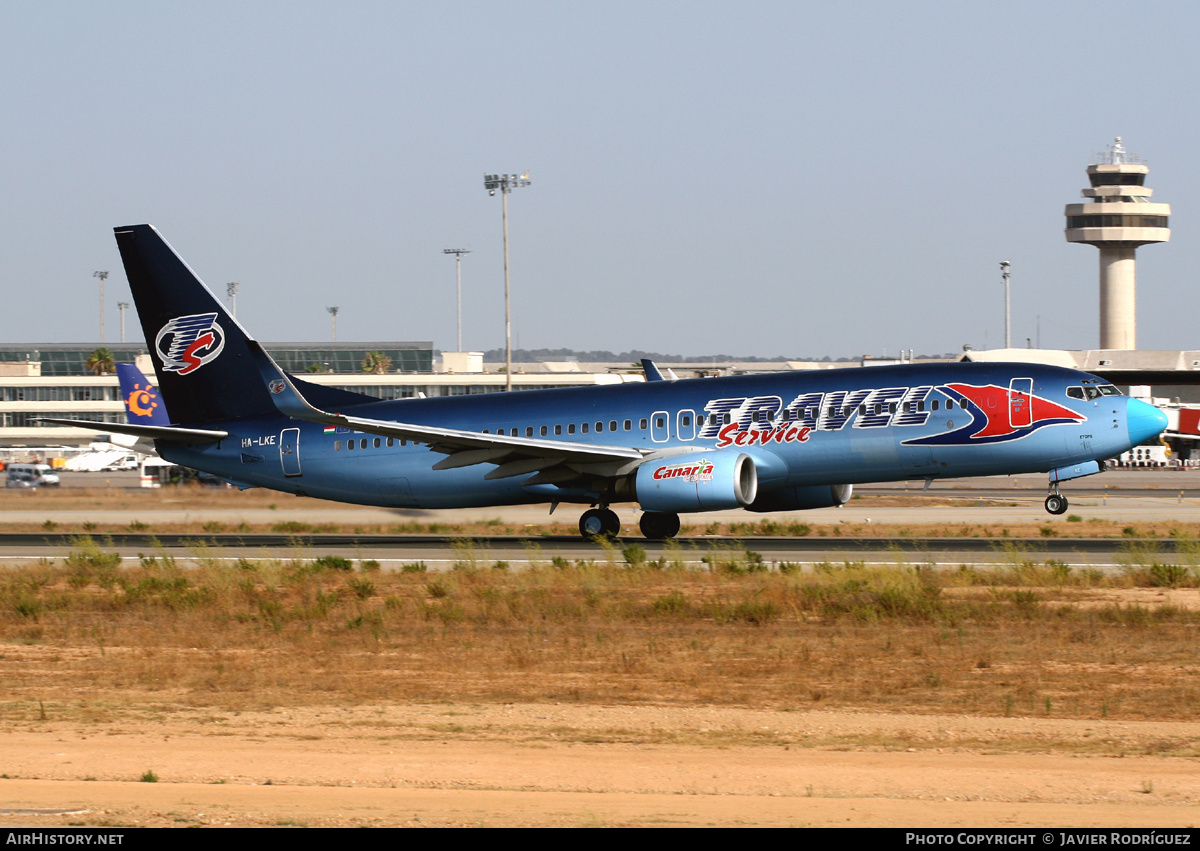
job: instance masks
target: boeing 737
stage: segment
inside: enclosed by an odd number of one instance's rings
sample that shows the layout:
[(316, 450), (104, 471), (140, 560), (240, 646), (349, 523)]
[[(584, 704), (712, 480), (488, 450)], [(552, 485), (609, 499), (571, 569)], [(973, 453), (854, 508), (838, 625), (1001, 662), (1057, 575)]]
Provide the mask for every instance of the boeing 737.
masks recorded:
[[(116, 228), (115, 235), (171, 423), (94, 424), (103, 431), (122, 432), (153, 440), (163, 458), (239, 484), (352, 503), (409, 508), (462, 508), (534, 503), (587, 505), (578, 525), (583, 537), (617, 536), (621, 523), (610, 505), (635, 502), (642, 510), (639, 528), (648, 539), (672, 538), (680, 528), (680, 514), (729, 509), (767, 512), (834, 507), (848, 501), (855, 483), (1047, 472), (1046, 510), (1061, 515), (1069, 505), (1058, 484), (1103, 471), (1105, 461), (1160, 434), (1168, 424), (1164, 414), (1150, 404), (1126, 396), (1103, 378), (1064, 368), (1018, 363), (905, 365), (673, 380), (647, 365), (645, 383), (391, 401), (306, 382), (283, 371), (151, 226), (136, 225)], [(45, 418), (47, 422), (92, 426), (86, 421)]]

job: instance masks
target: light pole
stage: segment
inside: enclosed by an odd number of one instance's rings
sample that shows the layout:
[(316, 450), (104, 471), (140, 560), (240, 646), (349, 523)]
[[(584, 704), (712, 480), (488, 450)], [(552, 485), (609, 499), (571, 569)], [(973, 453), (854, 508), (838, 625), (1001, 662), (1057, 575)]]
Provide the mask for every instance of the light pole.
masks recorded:
[(1011, 348), (1011, 323), (1010, 300), (1010, 261), (1000, 261), (1000, 266), (1004, 283), (1005, 297), (1005, 348)]
[(121, 342), (125, 343), (126, 339), (125, 334), (125, 310), (129, 307), (129, 303), (125, 302), (119, 302), (117, 306), (118, 306), (120, 314)]
[(104, 283), (109, 274), (107, 270), (93, 272), (93, 276), (99, 279), (99, 341), (104, 343)]
[(336, 321), (339, 310), (339, 307), (335, 306), (326, 307), (327, 312), (331, 315), (331, 321), (332, 341), (336, 343)]
[(226, 287), (227, 291), (227, 295), (230, 300), (231, 309), (231, 313), (234, 319), (236, 319), (236, 296), (240, 286), (239, 282), (233, 281), (227, 283)]
[(498, 189), (502, 195), (502, 212), (504, 255), (505, 301), (506, 380), (506, 391), (512, 391), (511, 330), (508, 239), (507, 216), (507, 195), (515, 188), (530, 185), (529, 174), (527, 171), (520, 175), (504, 175), (485, 174), (485, 188), (493, 197)]
[(457, 351), (463, 351), (462, 336), (462, 324), (461, 273), (461, 256), (466, 253), (470, 253), (470, 250), (464, 249), (444, 249), (443, 253), (449, 255), (455, 255), (456, 259), (456, 282), (457, 304)]

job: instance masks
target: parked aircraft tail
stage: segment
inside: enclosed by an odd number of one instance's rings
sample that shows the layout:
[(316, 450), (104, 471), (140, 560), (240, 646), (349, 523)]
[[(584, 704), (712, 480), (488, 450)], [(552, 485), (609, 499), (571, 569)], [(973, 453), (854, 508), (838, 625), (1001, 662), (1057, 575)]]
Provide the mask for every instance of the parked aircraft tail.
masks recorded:
[(171, 421), (163, 401), (158, 391), (134, 364), (118, 363), (116, 369), (120, 386), (121, 397), (124, 403), (128, 422), (133, 424), (146, 425), (169, 426)]

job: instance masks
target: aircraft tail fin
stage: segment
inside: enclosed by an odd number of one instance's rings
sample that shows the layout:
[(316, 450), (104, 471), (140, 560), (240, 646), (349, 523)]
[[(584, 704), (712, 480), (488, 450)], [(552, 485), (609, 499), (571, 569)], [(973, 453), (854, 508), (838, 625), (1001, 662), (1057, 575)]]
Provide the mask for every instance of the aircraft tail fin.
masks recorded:
[(166, 426), (170, 425), (170, 419), (164, 403), (158, 392), (134, 364), (118, 363), (116, 369), (119, 381), (121, 396), (124, 401), (128, 423), (144, 425)]
[[(250, 356), (250, 334), (225, 310), (224, 306), (151, 225), (142, 224), (114, 228), (115, 236), (158, 379), (161, 394), (174, 423), (193, 424), (278, 414)], [(345, 406), (375, 401), (373, 397), (297, 382), (324, 404)]]

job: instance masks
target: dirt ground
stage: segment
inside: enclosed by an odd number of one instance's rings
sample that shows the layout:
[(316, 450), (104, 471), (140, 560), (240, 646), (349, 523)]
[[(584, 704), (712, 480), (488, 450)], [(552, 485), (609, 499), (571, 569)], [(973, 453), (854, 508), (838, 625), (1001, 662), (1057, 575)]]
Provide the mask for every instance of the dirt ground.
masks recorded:
[(283, 708), (252, 712), (203, 711), (158, 704), (122, 721), (56, 720), (5, 715), (0, 783), (0, 823), (7, 825), (250, 826), (576, 826), (1176, 827), (1200, 825), (1200, 775), (1194, 758), (1161, 755), (1161, 743), (1197, 740), (1200, 724), (1188, 722), (1122, 722), (900, 715), (862, 712), (788, 712), (708, 707), (533, 705), (371, 705)]

